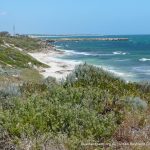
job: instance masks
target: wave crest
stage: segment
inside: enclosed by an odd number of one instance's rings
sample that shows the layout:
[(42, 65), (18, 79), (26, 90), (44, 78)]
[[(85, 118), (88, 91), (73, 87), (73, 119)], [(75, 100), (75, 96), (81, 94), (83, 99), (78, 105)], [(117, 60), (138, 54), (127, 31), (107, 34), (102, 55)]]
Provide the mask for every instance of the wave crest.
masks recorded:
[(127, 53), (120, 51), (114, 51), (113, 54), (116, 55), (126, 55)]
[(59, 49), (60, 50), (65, 52), (70, 55), (78, 55), (91, 56), (107, 56), (120, 55), (126, 55), (127, 53), (121, 51), (117, 51), (110, 53), (103, 53), (99, 54), (101, 53), (96, 53), (84, 52), (80, 52), (73, 50)]
[(138, 60), (144, 62), (146, 61), (150, 61), (150, 58), (142, 58)]

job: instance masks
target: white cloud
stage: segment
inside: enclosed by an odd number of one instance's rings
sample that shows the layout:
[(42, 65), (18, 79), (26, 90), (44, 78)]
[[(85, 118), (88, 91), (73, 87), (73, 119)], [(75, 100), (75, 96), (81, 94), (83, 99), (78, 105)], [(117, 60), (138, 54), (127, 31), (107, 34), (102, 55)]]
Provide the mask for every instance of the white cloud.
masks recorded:
[(7, 12), (3, 11), (0, 11), (0, 16), (4, 16), (7, 15)]

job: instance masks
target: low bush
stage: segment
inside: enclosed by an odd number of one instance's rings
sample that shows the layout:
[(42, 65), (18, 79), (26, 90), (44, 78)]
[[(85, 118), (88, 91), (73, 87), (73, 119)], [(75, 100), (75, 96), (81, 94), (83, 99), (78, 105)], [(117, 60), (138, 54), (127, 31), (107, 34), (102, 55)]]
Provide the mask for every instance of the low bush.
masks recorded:
[[(19, 68), (30, 68), (35, 65), (35, 66), (40, 67), (48, 67), (48, 66), (40, 62), (33, 58), (29, 55), (24, 52), (19, 51), (11, 48), (6, 48), (0, 51), (0, 65), (2, 61), (3, 64), (7, 64), (5, 65), (8, 66)], [(30, 64), (31, 62), (32, 66)]]
[(0, 38), (0, 45), (3, 44), (3, 40), (4, 39)]
[(21, 97), (13, 98), (6, 103), (8, 107), (0, 106), (0, 126), (8, 133), (13, 145), (19, 146), (24, 145), (25, 140), (30, 142), (31, 149), (40, 149), (44, 145), (51, 145), (52, 141), (58, 145), (61, 145), (62, 149), (70, 150), (77, 149), (82, 149), (81, 143), (89, 140), (93, 141), (102, 142), (110, 141), (120, 126), (126, 118), (128, 113), (133, 110), (144, 113), (149, 104), (144, 101), (150, 98), (148, 93), (137, 87), (137, 85), (133, 83), (127, 83), (102, 69), (91, 66), (91, 65), (84, 64), (78, 66), (73, 73), (68, 76), (66, 80), (59, 83), (53, 78), (50, 77), (39, 83), (24, 83), (20, 89), (21, 93)]
[(41, 47), (42, 46), (38, 43), (38, 39), (31, 38), (27, 37), (3, 37), (3, 41), (4, 39), (6, 43), (12, 44), (17, 47), (21, 48), (27, 51), (35, 51), (36, 49), (36, 51), (40, 49)]

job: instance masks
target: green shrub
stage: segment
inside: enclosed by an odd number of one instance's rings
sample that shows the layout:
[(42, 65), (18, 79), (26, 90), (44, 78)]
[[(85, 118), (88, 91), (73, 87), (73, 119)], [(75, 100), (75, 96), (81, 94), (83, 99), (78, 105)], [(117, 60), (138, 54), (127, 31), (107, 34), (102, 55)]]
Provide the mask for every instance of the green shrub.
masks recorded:
[(51, 88), (55, 85), (58, 85), (58, 81), (57, 83), (56, 78), (52, 77), (48, 76), (50, 77), (48, 77), (45, 79), (43, 81), (44, 84), (48, 86), (47, 87)]
[(39, 71), (35, 69), (31, 69), (25, 68), (26, 69), (22, 69), (20, 75), (21, 80), (24, 82), (33, 82), (38, 83), (43, 81), (43, 77), (39, 72)]
[(10, 84), (4, 87), (0, 87), (0, 98), (4, 98), (4, 99), (8, 97), (11, 97), (20, 96), (21, 92), (20, 94), (20, 90), (18, 86), (19, 85), (14, 84)]
[(79, 141), (83, 139), (87, 139), (92, 137), (96, 140), (103, 138), (110, 138), (112, 134), (115, 130), (117, 126), (116, 121), (117, 119), (115, 113), (111, 112), (104, 115), (100, 114), (96, 110), (92, 109), (88, 109), (87, 104), (81, 105), (74, 103), (73, 106), (71, 101), (62, 102), (58, 97), (52, 98), (46, 98), (42, 96), (42, 98), (35, 96), (33, 96), (25, 101), (21, 102), (21, 99), (15, 101), (15, 106), (8, 110), (3, 110), (2, 124), (5, 129), (12, 135), (19, 138), (24, 135), (27, 137), (32, 137), (41, 135), (48, 132), (54, 136), (56, 136), (59, 134), (65, 134), (68, 139), (73, 139), (71, 138), (76, 137)]
[(75, 70), (69, 75), (68, 76), (66, 80), (66, 84), (71, 84), (71, 85), (80, 83), (79, 86), (81, 85), (82, 86), (87, 86), (85, 85), (92, 86), (97, 86), (97, 84), (100, 84), (103, 79), (104, 81), (102, 82), (107, 82), (120, 81), (121, 83), (121, 80), (109, 72), (105, 71), (101, 68), (95, 67), (91, 65), (89, 65), (85, 63), (86, 64), (82, 64), (78, 66), (76, 66)]
[(39, 40), (37, 39), (26, 37), (3, 37), (3, 39), (4, 39), (6, 43), (12, 44), (17, 47), (24, 49), (22, 50), (31, 51), (36, 51), (40, 49), (41, 47), (40, 43), (39, 45)]
[(147, 110), (148, 106), (148, 103), (147, 105), (146, 101), (143, 100), (138, 97), (133, 98), (131, 97), (130, 97), (126, 99), (127, 106), (128, 105), (132, 108), (130, 109), (136, 110), (134, 109), (141, 110)]
[(3, 44), (3, 40), (4, 39), (0, 38), (0, 45)]
[(81, 143), (90, 140), (101, 142), (109, 141), (122, 122), (124, 121), (125, 116), (130, 109), (127, 107), (135, 107), (143, 110), (149, 106), (147, 102), (150, 97), (148, 90), (144, 90), (134, 83), (127, 83), (102, 69), (91, 66), (91, 65), (84, 64), (78, 66), (73, 73), (68, 76), (66, 80), (59, 83), (53, 78), (49, 77), (42, 82), (36, 83), (35, 82), (25, 83), (21, 86), (21, 97), (9, 100), (6, 104), (10, 107), (5, 108), (3, 104), (0, 108), (0, 116), (2, 128), (11, 136), (11, 140), (17, 143), (21, 143), (26, 139), (32, 143), (34, 148), (40, 147), (44, 143), (50, 144), (50, 140), (62, 144), (67, 149), (81, 149)]
[(19, 69), (11, 68), (6, 68), (8, 67), (2, 68), (0, 66), (0, 76), (19, 76), (21, 71)]
[[(33, 58), (29, 55), (24, 52), (19, 51), (11, 48), (5, 48), (7, 49), (2, 49), (4, 50), (0, 51), (0, 64), (2, 61), (2, 63), (7, 65), (10, 66), (18, 68), (32, 68), (33, 65), (34, 67), (34, 65), (38, 67), (48, 67), (48, 66), (40, 62)], [(31, 62), (32, 66), (30, 64)]]

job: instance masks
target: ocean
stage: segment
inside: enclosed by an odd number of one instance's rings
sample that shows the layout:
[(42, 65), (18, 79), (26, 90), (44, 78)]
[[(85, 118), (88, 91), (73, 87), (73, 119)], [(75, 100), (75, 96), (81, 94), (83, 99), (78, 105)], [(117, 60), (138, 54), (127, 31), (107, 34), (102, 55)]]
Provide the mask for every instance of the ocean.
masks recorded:
[[(101, 67), (102, 67), (114, 73), (127, 81), (139, 82), (144, 81), (150, 81), (150, 35), (125, 35), (119, 36), (115, 35), (117, 36), (84, 36), (84, 38), (99, 38), (103, 37), (126, 38), (130, 39), (127, 41), (74, 41), (56, 42), (54, 43), (57, 48), (58, 49), (67, 52), (65, 56), (60, 59), (64, 59), (76, 61), (85, 62)], [(68, 37), (67, 35), (67, 38), (82, 38), (82, 36), (72, 36)], [(53, 37), (48, 37), (51, 38)], [(59, 38), (61, 37), (56, 37)]]

